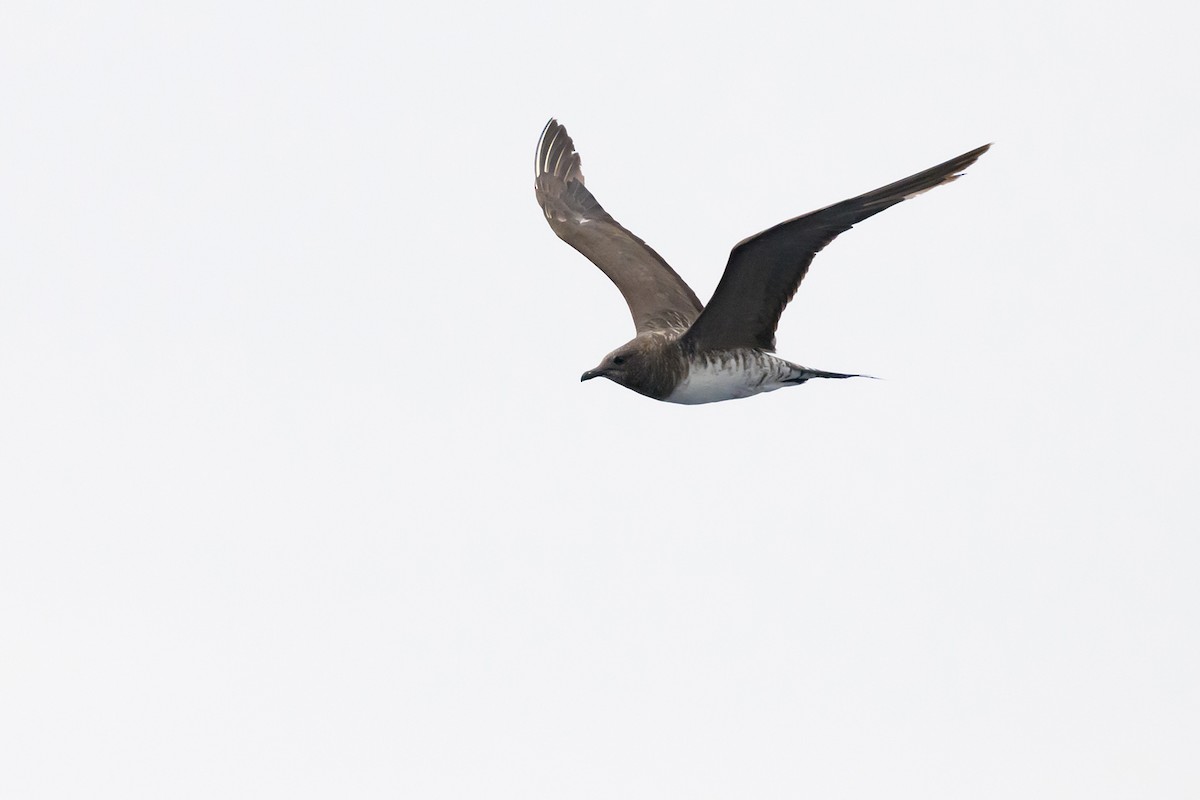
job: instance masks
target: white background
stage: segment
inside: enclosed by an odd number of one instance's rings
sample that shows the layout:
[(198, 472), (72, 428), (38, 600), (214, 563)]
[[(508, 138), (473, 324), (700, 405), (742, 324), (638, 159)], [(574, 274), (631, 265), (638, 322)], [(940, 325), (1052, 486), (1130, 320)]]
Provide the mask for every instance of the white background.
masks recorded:
[[(1184, 3), (445, 4), (247, 3), (6, 3), (0, 19), (0, 790), (3, 798), (1193, 798), (1200, 795), (1200, 547), (1197, 543), (1198, 182), (1195, 24)], [(959, 181), (868, 220), (820, 254), (778, 332), (781, 355), (816, 368), (876, 374), (886, 380), (829, 381), (711, 407), (672, 407), (578, 375), (633, 332), (619, 293), (548, 229), (532, 197), (533, 145), (549, 115), (569, 126), (593, 191), (614, 217), (648, 240), (707, 299), (736, 240), (781, 220), (889, 182), (991, 140), (998, 144)]]

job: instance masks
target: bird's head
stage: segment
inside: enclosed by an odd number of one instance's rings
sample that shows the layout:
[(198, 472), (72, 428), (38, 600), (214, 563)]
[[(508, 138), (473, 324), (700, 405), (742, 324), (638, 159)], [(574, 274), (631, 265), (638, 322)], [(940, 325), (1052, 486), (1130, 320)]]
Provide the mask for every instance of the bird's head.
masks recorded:
[(682, 356), (663, 337), (654, 335), (643, 335), (628, 342), (605, 356), (598, 366), (582, 374), (581, 381), (603, 377), (632, 390), (657, 399), (663, 399), (673, 390), (679, 378), (679, 372), (682, 368)]
[(635, 347), (636, 340), (615, 350), (604, 357), (598, 366), (583, 373), (580, 381), (585, 381), (599, 377), (603, 377), (623, 385), (627, 385), (625, 380), (628, 376), (637, 374), (642, 361), (644, 357), (639, 348)]

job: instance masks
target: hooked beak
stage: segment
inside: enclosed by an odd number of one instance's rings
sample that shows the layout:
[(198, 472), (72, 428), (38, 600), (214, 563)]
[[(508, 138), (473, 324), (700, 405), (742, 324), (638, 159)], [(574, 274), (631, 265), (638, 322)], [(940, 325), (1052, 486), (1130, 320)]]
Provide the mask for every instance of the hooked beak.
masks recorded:
[(590, 370), (583, 373), (580, 379), (581, 382), (589, 380), (594, 378), (603, 376), (606, 372), (602, 369), (599, 368)]

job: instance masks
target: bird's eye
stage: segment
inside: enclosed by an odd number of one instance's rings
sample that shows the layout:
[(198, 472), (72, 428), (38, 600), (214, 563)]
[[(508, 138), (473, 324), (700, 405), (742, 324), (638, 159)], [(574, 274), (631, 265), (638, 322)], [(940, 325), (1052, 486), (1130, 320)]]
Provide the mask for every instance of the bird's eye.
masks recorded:
[(619, 365), (624, 364), (626, 360), (624, 356), (614, 356), (613, 361), (614, 364)]

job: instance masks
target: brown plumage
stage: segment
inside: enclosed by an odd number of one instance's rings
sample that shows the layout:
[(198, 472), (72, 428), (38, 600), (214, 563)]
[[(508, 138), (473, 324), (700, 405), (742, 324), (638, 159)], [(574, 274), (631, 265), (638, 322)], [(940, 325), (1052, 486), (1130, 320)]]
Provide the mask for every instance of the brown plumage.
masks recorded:
[(564, 128), (551, 118), (543, 131), (535, 159), (535, 194), (553, 231), (599, 267), (621, 291), (631, 311), (637, 336), (581, 378), (604, 377), (653, 398), (685, 403), (709, 402), (746, 396), (804, 382), (813, 377), (842, 378), (856, 376), (808, 369), (774, 357), (775, 333), (781, 313), (794, 295), (816, 253), (855, 224), (920, 193), (953, 180), (990, 148), (988, 144), (891, 184), (779, 224), (746, 239), (734, 247), (724, 273), (707, 307), (702, 306), (690, 288), (652, 248), (614, 220), (585, 187), (580, 158)]

